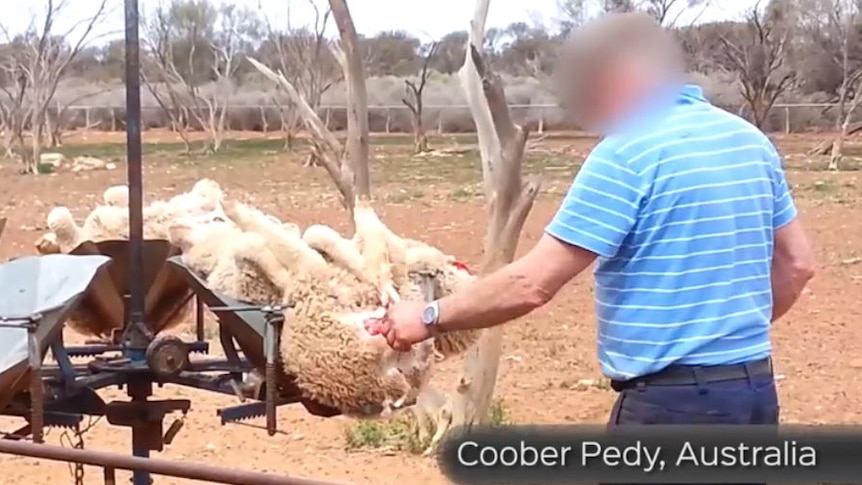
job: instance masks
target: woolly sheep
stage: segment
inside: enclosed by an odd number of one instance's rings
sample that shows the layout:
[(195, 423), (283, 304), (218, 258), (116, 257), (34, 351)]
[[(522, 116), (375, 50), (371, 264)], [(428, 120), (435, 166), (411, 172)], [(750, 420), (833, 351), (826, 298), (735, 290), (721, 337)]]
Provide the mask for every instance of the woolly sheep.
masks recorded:
[[(468, 272), (455, 266), (455, 260), (438, 249), (414, 240), (400, 238), (385, 228), (392, 272), (396, 289), (403, 299), (420, 300), (424, 299), (422, 287), (422, 274), (436, 278), (443, 296), (450, 294), (473, 281), (474, 277)], [(327, 256), (329, 260), (354, 274), (361, 274), (364, 269), (364, 258), (354, 240), (345, 239), (329, 226), (316, 225), (307, 228), (303, 238), (310, 246)], [(478, 338), (479, 331), (460, 331), (440, 335), (434, 338), (434, 346), (440, 360), (461, 354), (469, 348)], [(366, 228), (369, 224), (382, 225), (380, 221), (361, 214), (365, 219), (362, 224)], [(397, 254), (402, 254), (402, 262), (397, 261)], [(399, 278), (399, 274), (409, 275)]]
[[(285, 298), (295, 306), (288, 312), (281, 347), (285, 371), (296, 377), (296, 383), (306, 396), (326, 405), (338, 408), (345, 414), (357, 417), (368, 417), (388, 414), (393, 409), (412, 403), (427, 383), (433, 360), (433, 344), (427, 342), (417, 345), (409, 352), (401, 353), (391, 350), (381, 336), (373, 336), (365, 329), (365, 320), (380, 315), (380, 289), (366, 282), (361, 282), (347, 273), (327, 265), (322, 267), (312, 265), (313, 270), (293, 273)], [(288, 267), (310, 268), (301, 258), (317, 259), (304, 251), (293, 250), (289, 253), (277, 254), (276, 261)], [(354, 288), (352, 306), (346, 306), (337, 291), (345, 287), (344, 282)], [(273, 265), (258, 260), (258, 265), (273, 279)], [(290, 245), (268, 240), (268, 244), (278, 252)], [(385, 267), (385, 257), (365, 265), (376, 264)], [(279, 236), (277, 232), (266, 231), (267, 237)], [(368, 241), (367, 247), (372, 247), (372, 241)], [(236, 221), (241, 228), (244, 223)]]
[[(109, 187), (103, 194), (103, 205), (98, 206), (89, 213), (81, 226), (77, 224), (68, 208), (56, 206), (49, 214), (47, 219), (49, 232), (42, 236), (36, 243), (36, 248), (40, 254), (67, 253), (86, 240), (96, 242), (107, 240), (128, 239), (129, 222), (128, 205), (129, 198), (128, 187), (124, 185)], [(211, 180), (203, 179), (195, 184), (190, 192), (174, 198), (172, 202), (157, 201), (143, 209), (144, 237), (147, 239), (168, 239), (172, 221), (185, 215), (205, 222), (226, 220), (220, 205), (223, 194), (218, 184)], [(78, 332), (91, 335), (98, 333), (100, 328), (91, 317), (79, 311), (69, 319), (70, 326)], [(164, 323), (166, 328), (173, 327), (187, 316), (191, 309), (189, 303), (175, 313), (170, 321)], [(277, 290), (274, 295), (280, 296)]]
[(103, 194), (103, 199), (104, 205), (109, 206), (121, 207), (128, 208), (129, 204), (129, 189), (127, 185), (118, 185), (107, 188)]
[(47, 225), (60, 252), (67, 253), (75, 248), (83, 242), (88, 239), (86, 232), (80, 227), (76, 223), (73, 216), (68, 208), (60, 206), (52, 209), (47, 216)]

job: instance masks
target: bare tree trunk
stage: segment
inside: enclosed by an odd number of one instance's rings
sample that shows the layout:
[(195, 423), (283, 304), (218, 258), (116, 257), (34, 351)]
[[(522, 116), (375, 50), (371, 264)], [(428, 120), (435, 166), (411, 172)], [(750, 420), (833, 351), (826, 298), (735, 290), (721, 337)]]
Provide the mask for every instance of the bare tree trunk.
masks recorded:
[(352, 166), (356, 196), (365, 199), (371, 198), (369, 167), (369, 141), (368, 108), (365, 70), (359, 49), (357, 33), (346, 0), (329, 0), (330, 8), (341, 38), (341, 52), (336, 55), (343, 68), (347, 87), (348, 108), (347, 113), (347, 137), (345, 149)]
[(428, 139), (427, 138), (427, 133), (423, 124), (422, 123), (421, 118), (414, 117), (413, 128), (414, 126), (414, 148), (416, 153), (424, 153), (429, 151)]
[[(479, 274), (486, 275), (513, 261), (521, 231), (538, 193), (540, 184), (538, 180), (523, 181), (521, 172), (525, 146), (528, 136), (528, 132), (513, 122), (500, 78), (492, 73), (481, 57), (485, 26), (490, 0), (478, 0), (470, 34), (465, 62), (459, 73), (462, 85), (476, 125), (479, 141), (489, 219), (484, 244), (484, 253)], [(435, 434), (428, 451), (434, 450), (447, 430), (453, 427), (487, 423), (496, 382), (502, 345), (503, 326), (483, 330), (476, 345), (467, 352), (456, 391), (439, 412)]]
[(856, 127), (851, 128), (851, 120), (862, 99), (862, 95), (857, 94), (849, 105), (840, 128), (832, 144), (829, 163), (827, 169), (837, 171), (839, 168), (839, 164), (843, 156), (843, 149), (846, 138)]

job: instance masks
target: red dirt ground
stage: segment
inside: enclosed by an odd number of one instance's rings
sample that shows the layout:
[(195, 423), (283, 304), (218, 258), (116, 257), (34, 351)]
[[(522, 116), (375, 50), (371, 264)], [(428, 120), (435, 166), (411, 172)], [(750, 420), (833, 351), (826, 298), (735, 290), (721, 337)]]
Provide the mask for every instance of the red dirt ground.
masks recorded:
[[(862, 232), (860, 228), (862, 186), (857, 172), (829, 173), (788, 170), (802, 218), (811, 233), (817, 251), (819, 272), (795, 308), (774, 330), (777, 370), (785, 422), (826, 423), (862, 423), (862, 386), (854, 384), (862, 372), (862, 330), (857, 326), (862, 308), (858, 301), (862, 280), (862, 266), (855, 265), (862, 253)], [(180, 388), (158, 390), (158, 396), (190, 397), (194, 405), (183, 430), (161, 457), (359, 484), (393, 484), (434, 485), (448, 483), (438, 471), (434, 460), (400, 452), (347, 450), (343, 432), (350, 422), (343, 418), (322, 419), (306, 415), (300, 407), (282, 409), (278, 420), (282, 433), (268, 438), (261, 419), (219, 427), (216, 408), (236, 403), (231, 398)], [(595, 353), (595, 328), (590, 277), (581, 275), (547, 308), (508, 326), (497, 393), (512, 421), (519, 423), (581, 423), (605, 421), (614, 393), (597, 389), (577, 390), (578, 379), (598, 377)], [(185, 190), (198, 178), (211, 177), (235, 194), (284, 219), (300, 223), (323, 222), (342, 228), (343, 216), (330, 192), (323, 170), (301, 168), (299, 160), (273, 157), (263, 162), (226, 165), (152, 163), (148, 165), (145, 177), (148, 199)], [(13, 167), (0, 165), (0, 215), (10, 219), (0, 242), (0, 259), (34, 253), (33, 243), (43, 230), (46, 213), (55, 205), (67, 205), (82, 217), (109, 184), (124, 183), (124, 171), (59, 174), (35, 178), (16, 175)], [(417, 188), (427, 196), (413, 197), (405, 203), (378, 204), (383, 221), (402, 234), (423, 239), (467, 261), (477, 261), (485, 215), (479, 199), (456, 200), (442, 195), (452, 188), (443, 185)], [(4, 483), (26, 482), (35, 485), (72, 482), (66, 465), (3, 455), (0, 459)], [(128, 431), (100, 423), (85, 435), (87, 448), (129, 453), (130, 437)], [(543, 195), (532, 212), (523, 235), (521, 250), (532, 246), (555, 209), (561, 195)], [(812, 137), (794, 136), (778, 140), (783, 153), (793, 156), (816, 143)], [(406, 184), (377, 186), (377, 194), (404, 193)], [(437, 377), (438, 383), (452, 383), (454, 365), (448, 365)], [(87, 468), (85, 484), (102, 483), (100, 470)], [(582, 153), (590, 149), (591, 141), (576, 141), (573, 149)], [(56, 444), (60, 441), (60, 430), (51, 430), (46, 441)], [(196, 483), (155, 477), (156, 484)], [(3, 418), (0, 429), (11, 429), (19, 424)], [(113, 390), (104, 395), (121, 396)]]

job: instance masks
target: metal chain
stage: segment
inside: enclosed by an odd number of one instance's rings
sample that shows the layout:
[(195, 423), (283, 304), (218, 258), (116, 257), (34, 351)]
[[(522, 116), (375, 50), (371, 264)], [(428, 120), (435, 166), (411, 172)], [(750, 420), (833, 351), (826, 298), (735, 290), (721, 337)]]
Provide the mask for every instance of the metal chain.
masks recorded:
[[(73, 477), (74, 475), (74, 485), (84, 485), (84, 468), (83, 464), (79, 463), (75, 463)], [(80, 426), (76, 426), (74, 431), (75, 439), (76, 439), (73, 445), (73, 448), (78, 449), (84, 449), (84, 442), (83, 435), (86, 430), (82, 430)]]
[[(59, 438), (62, 446), (64, 441), (74, 449), (84, 449), (84, 434), (99, 422), (99, 418), (89, 421), (87, 425), (83, 427), (79, 424), (71, 431), (71, 437), (69, 431), (64, 431)], [(70, 463), (69, 466), (70, 473), (74, 480), (74, 485), (84, 485), (84, 479), (85, 473), (83, 464), (79, 463)]]

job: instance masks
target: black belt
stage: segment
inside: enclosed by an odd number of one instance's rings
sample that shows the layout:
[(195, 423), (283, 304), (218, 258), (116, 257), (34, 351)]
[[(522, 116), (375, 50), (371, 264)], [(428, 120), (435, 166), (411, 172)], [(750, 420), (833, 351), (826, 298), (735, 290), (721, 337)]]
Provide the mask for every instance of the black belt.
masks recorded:
[(624, 390), (634, 388), (640, 385), (659, 386), (681, 386), (744, 379), (755, 376), (766, 375), (771, 375), (773, 371), (771, 357), (742, 364), (711, 366), (691, 366), (675, 365), (655, 373), (624, 381), (612, 380), (611, 387), (618, 392)]

